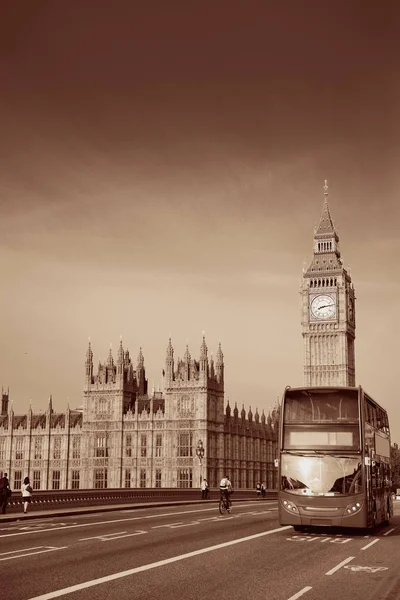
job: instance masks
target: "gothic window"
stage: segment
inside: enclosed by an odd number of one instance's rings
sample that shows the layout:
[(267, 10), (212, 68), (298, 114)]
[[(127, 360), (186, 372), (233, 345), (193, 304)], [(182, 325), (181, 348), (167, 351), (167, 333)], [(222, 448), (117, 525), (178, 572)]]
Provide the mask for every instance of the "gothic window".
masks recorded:
[(97, 435), (96, 441), (95, 456), (98, 457), (108, 457), (107, 437), (107, 433), (102, 433)]
[(192, 432), (187, 432), (178, 434), (177, 455), (179, 457), (190, 457), (194, 454), (192, 452), (193, 440), (193, 436)]
[(140, 472), (140, 488), (146, 488), (146, 469), (141, 469)]
[(42, 459), (42, 437), (36, 437), (34, 443), (34, 458), (35, 460), (39, 460)]
[(60, 484), (61, 474), (59, 470), (56, 470), (52, 472), (52, 488), (53, 490), (57, 490), (60, 489)]
[(80, 474), (79, 470), (72, 470), (71, 481), (71, 489), (79, 489), (80, 485)]
[(162, 456), (162, 434), (156, 434), (156, 441), (155, 456), (159, 458), (160, 457)]
[(180, 488), (191, 488), (193, 487), (192, 483), (192, 469), (190, 468), (188, 469), (182, 469), (178, 470), (177, 475), (177, 487)]
[(147, 436), (144, 434), (142, 434), (141, 437), (141, 457), (146, 457), (147, 455)]
[(22, 471), (18, 471), (20, 470), (14, 472), (14, 486), (13, 486), (15, 490), (20, 490), (22, 485)]
[(109, 407), (107, 398), (103, 397), (100, 397), (97, 402), (97, 413), (101, 415), (106, 415), (109, 411)]
[(15, 456), (16, 460), (22, 460), (23, 458), (23, 439), (22, 437), (16, 439), (16, 451)]
[(131, 457), (132, 455), (132, 436), (133, 435), (129, 434), (127, 435), (126, 436), (126, 442), (125, 453), (126, 457)]
[(125, 488), (130, 488), (131, 486), (131, 470), (129, 469), (125, 469)]
[(3, 438), (4, 439), (0, 439), (0, 463), (5, 461), (5, 439)]
[[(61, 444), (62, 440), (61, 436), (58, 436), (54, 438), (53, 445), (53, 459), (58, 460), (62, 459), (61, 458)], [(58, 488), (52, 488), (55, 489), (60, 489)]]
[(80, 437), (76, 436), (73, 436), (72, 441), (72, 458), (75, 459), (79, 459), (80, 457)]
[(33, 470), (33, 486), (32, 484), (33, 490), (40, 490), (41, 478), (41, 473), (39, 470), (35, 470), (34, 472)]
[(161, 475), (161, 469), (156, 469), (155, 474), (155, 487), (157, 488), (161, 488), (161, 480), (162, 482)]
[(178, 400), (178, 410), (179, 412), (182, 416), (190, 414), (192, 410), (190, 396), (185, 394), (185, 395), (180, 396), (182, 397)]
[(108, 473), (106, 468), (102, 469), (95, 469), (94, 472), (94, 485), (95, 489), (106, 489), (107, 487), (107, 477)]

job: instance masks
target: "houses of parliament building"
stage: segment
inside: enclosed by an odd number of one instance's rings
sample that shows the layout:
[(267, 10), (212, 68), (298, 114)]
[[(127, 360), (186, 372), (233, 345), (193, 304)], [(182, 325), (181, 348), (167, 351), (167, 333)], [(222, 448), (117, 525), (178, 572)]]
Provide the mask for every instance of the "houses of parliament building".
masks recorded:
[[(206, 477), (210, 486), (217, 486), (222, 476), (229, 474), (235, 488), (254, 488), (258, 481), (264, 482), (269, 490), (277, 487), (277, 471), (273, 463), (277, 453), (279, 406), (266, 416), (264, 412), (233, 408), (225, 400), (224, 356), (220, 344), (214, 359), (209, 356), (204, 335), (197, 360), (192, 357), (187, 346), (182, 359), (175, 360), (171, 338), (167, 345), (163, 378), (163, 391), (148, 390), (143, 354), (140, 348), (135, 367), (121, 340), (115, 359), (110, 350), (107, 360), (95, 368), (90, 341), (86, 353), (82, 409), (58, 413), (53, 410), (51, 397), (46, 411), (36, 415), (31, 408), (23, 415), (14, 414), (8, 392), (2, 392), (0, 422), (0, 471), (8, 472), (12, 490), (19, 490), (26, 474), (36, 490), (136, 487), (199, 487), (202, 476)], [(350, 277), (344, 268), (340, 257), (339, 240), (330, 215), (325, 186), (325, 198), (320, 222), (314, 233), (313, 257), (309, 268), (303, 273), (302, 296), (302, 321), (304, 345), (304, 385), (354, 385), (355, 294)]]

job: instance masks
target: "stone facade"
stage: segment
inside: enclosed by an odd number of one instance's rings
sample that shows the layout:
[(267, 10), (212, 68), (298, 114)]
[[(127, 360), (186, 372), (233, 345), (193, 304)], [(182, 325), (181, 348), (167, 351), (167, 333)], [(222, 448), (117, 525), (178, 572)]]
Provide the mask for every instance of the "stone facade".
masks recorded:
[[(206, 342), (203, 336), (199, 360), (192, 359), (187, 346), (183, 359), (174, 360), (174, 350), (169, 339), (163, 373), (163, 392), (153, 390), (149, 393), (144, 364), (144, 359), (141, 348), (135, 369), (128, 350), (124, 350), (121, 340), (115, 362), (110, 349), (107, 360), (94, 369), (92, 348), (90, 342), (86, 353), (83, 407), (79, 410), (67, 409), (65, 413), (55, 414), (50, 397), (47, 410), (41, 414), (34, 414), (30, 406), (26, 415), (15, 415), (9, 403), (9, 394), (3, 393), (0, 420), (0, 471), (8, 472), (12, 489), (20, 489), (23, 478), (28, 474), (35, 489), (80, 489), (132, 487), (199, 487), (202, 476), (207, 478), (210, 486), (216, 486), (223, 475), (228, 473), (235, 488), (254, 488), (257, 481), (262, 481), (271, 489), (276, 488), (276, 470), (273, 465), (277, 450), (277, 431), (278, 411), (274, 410), (267, 417), (256, 410), (254, 416), (250, 408), (247, 414), (243, 407), (240, 415), (236, 404), (233, 411), (224, 397), (224, 358), (220, 344), (215, 359), (209, 358)], [(200, 460), (196, 452), (200, 439), (204, 448), (204, 456)]]
[(304, 341), (304, 386), (355, 386), (355, 380), (355, 292), (349, 272), (343, 267), (339, 246), (339, 239), (330, 214), (328, 203), (328, 189), (325, 181), (325, 199), (320, 222), (314, 233), (313, 257), (309, 268), (304, 272), (301, 289), (302, 303), (302, 333)]

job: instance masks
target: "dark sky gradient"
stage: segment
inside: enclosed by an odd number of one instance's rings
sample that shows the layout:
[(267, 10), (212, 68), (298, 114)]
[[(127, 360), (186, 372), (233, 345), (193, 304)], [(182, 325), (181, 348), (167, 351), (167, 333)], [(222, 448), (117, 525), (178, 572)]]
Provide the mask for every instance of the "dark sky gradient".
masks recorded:
[(142, 344), (150, 382), (158, 384), (169, 334), (179, 356), (183, 355), (187, 338), (193, 355), (198, 356), (203, 328), (212, 351), (221, 339), (226, 358), (227, 394), (233, 402), (268, 409), (287, 384), (302, 384), (302, 347), (298, 293), (303, 262), (311, 259), (312, 235), (322, 207), (324, 178), (329, 179), (331, 211), (339, 232), (345, 266), (350, 266), (357, 293), (357, 380), (389, 410), (400, 442), (398, 403), (393, 393), (396, 378), (400, 276), (399, 263), (400, 63), (398, 34), (400, 9), (397, 2), (235, 2), (142, 2), (97, 2), (9, 2), (3, 12), (0, 35), (0, 262), (2, 285), (0, 325), (1, 383), (10, 386), (16, 410), (24, 412), (31, 397), (34, 408), (43, 409), (51, 391), (56, 408), (64, 411), (68, 396), (73, 407), (80, 404), (87, 336), (92, 336), (95, 357), (106, 357), (111, 340), (116, 348), (120, 333), (134, 357)]

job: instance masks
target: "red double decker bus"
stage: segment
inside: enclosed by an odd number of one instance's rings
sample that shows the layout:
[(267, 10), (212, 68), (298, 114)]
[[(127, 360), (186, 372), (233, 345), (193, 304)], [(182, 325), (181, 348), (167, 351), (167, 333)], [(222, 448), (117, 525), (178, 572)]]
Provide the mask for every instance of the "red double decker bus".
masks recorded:
[(293, 388), (287, 387), (284, 393), (281, 410), (279, 444), (279, 489), (278, 496), (280, 525), (292, 525), (297, 532), (311, 526), (372, 528), (383, 522), (388, 524), (393, 512), (393, 504), (391, 488), (390, 447), (390, 432), (387, 412), (360, 387), (325, 387)]

